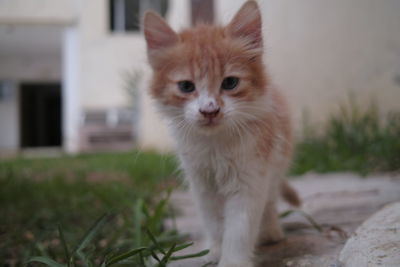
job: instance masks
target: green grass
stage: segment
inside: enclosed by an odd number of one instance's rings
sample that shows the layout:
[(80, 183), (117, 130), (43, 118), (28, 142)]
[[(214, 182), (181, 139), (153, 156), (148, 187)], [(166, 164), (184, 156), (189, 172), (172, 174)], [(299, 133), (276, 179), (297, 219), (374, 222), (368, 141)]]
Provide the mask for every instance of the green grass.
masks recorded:
[(344, 171), (354, 172), (363, 175), (376, 172), (390, 172), (400, 170), (400, 113), (390, 113), (383, 117), (380, 114), (376, 105), (372, 104), (364, 109), (360, 108), (355, 101), (351, 101), (347, 104), (342, 105), (339, 113), (334, 115), (324, 124), (319, 127), (320, 131), (315, 131), (316, 127), (305, 127), (304, 139), (299, 142), (296, 147), (293, 165), (292, 164), (291, 175), (297, 175), (312, 171), (322, 173)]
[[(166, 197), (168, 189), (175, 186), (176, 166), (172, 156), (162, 156), (151, 153), (133, 153), (102, 154), (42, 159), (19, 159), (0, 162), (0, 266), (20, 266), (32, 256), (45, 255), (60, 259), (62, 248), (58, 231), (58, 225), (62, 226), (67, 244), (75, 244), (90, 225), (104, 213), (111, 213), (106, 223), (97, 237), (96, 246), (91, 248), (94, 254), (101, 255), (100, 250), (112, 248), (118, 251), (142, 245), (148, 245), (150, 239), (142, 237), (143, 226), (150, 227), (152, 232), (158, 237), (173, 237), (174, 233), (167, 233), (163, 231), (162, 221), (167, 217), (169, 208), (164, 207), (153, 216), (161, 200)], [(140, 218), (134, 218), (145, 212), (148, 214)]]

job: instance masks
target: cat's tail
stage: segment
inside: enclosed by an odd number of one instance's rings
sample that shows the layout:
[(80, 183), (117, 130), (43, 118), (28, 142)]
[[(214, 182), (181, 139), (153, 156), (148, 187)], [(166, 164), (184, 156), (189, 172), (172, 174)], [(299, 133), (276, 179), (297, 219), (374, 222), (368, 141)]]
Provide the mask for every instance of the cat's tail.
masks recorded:
[(286, 181), (284, 180), (281, 185), (281, 193), (283, 198), (290, 204), (296, 207), (300, 207), (301, 205), (301, 201), (299, 196), (295, 189)]

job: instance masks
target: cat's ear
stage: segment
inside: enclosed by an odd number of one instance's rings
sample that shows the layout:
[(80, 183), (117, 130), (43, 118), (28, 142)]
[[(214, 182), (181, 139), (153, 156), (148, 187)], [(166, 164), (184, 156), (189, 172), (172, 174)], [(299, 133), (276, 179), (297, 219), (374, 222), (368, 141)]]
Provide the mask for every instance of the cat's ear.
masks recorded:
[(227, 34), (232, 37), (236, 38), (240, 38), (246, 41), (247, 45), (251, 48), (262, 48), (262, 23), (260, 11), (258, 5), (255, 1), (247, 1), (240, 9), (236, 14), (232, 20), (226, 27)]
[(147, 11), (144, 16), (143, 23), (143, 28), (148, 50), (157, 50), (169, 47), (177, 43), (178, 41), (178, 36), (176, 32), (174, 32), (164, 19), (157, 14), (151, 11)]

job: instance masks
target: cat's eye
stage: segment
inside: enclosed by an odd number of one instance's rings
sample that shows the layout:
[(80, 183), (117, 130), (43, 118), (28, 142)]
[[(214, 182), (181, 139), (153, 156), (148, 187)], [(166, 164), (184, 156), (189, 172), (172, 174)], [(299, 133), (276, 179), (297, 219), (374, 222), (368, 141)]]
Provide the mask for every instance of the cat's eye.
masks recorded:
[(239, 78), (231, 76), (224, 78), (223, 82), (222, 80), (221, 88), (224, 90), (231, 90), (238, 86), (239, 80)]
[(189, 93), (194, 91), (195, 89), (195, 84), (193, 82), (185, 80), (186, 81), (179, 81), (177, 84), (180, 91), (184, 93)]

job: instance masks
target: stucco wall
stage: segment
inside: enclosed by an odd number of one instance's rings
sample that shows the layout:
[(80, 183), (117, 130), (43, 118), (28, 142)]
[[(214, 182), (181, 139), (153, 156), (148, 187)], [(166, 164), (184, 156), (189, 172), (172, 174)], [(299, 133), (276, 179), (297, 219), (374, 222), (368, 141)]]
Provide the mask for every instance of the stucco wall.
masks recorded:
[(31, 55), (8, 56), (4, 55), (0, 55), (0, 80), (3, 79), (17, 81), (59, 81), (61, 78), (61, 56), (54, 55), (49, 55), (47, 56), (43, 55), (39, 56)]
[[(170, 147), (170, 140), (164, 125), (160, 121), (159, 117), (155, 112), (147, 94), (148, 78), (150, 74), (146, 59), (145, 43), (142, 34), (138, 32), (118, 33), (110, 32), (108, 24), (109, 20), (108, 1), (102, 0), (95, 3), (91, 1), (84, 2), (80, 15), (79, 28), (81, 35), (82, 72), (81, 79), (81, 101), (83, 110), (112, 109), (127, 106), (132, 103), (126, 88), (126, 73), (141, 72), (141, 78), (139, 89), (141, 97), (140, 120), (137, 129), (141, 147), (148, 149), (162, 149)], [(169, 10), (167, 14), (167, 19), (175, 28), (180, 28), (187, 24), (189, 17), (188, 1), (172, 0), (169, 5)]]
[[(311, 122), (316, 123), (324, 121), (329, 115), (337, 111), (339, 106), (346, 101), (350, 94), (354, 95), (360, 104), (366, 106), (372, 99), (376, 101), (383, 113), (393, 110), (400, 110), (400, 2), (395, 0), (376, 1), (372, 0), (303, 0), (299, 1), (281, 0), (259, 0), (263, 15), (265, 50), (265, 61), (272, 79), (287, 95), (291, 104), (295, 125), (297, 129), (301, 128), (303, 115), (306, 111)], [(220, 20), (226, 23), (245, 0), (222, 0), (217, 2)]]
[(74, 23), (77, 13), (77, 7), (80, 1), (81, 0), (0, 0), (0, 23), (17, 24), (36, 24), (34, 23), (43, 24), (59, 24)]
[(361, 105), (367, 105), (373, 97), (383, 112), (391, 110), (400, 110), (400, 85), (399, 81), (400, 69), (400, 1), (394, 0), (377, 1), (373, 0), (303, 0), (299, 1), (279, 0), (260, 1), (263, 10), (266, 48), (266, 61), (273, 79), (279, 86), (287, 92), (292, 108), (297, 126), (301, 126), (301, 118), (303, 110), (307, 110), (313, 123), (321, 122), (338, 109), (339, 105), (345, 101), (351, 91)]
[[(146, 61), (146, 56), (145, 43), (141, 32), (129, 32), (123, 33), (109, 31), (109, 18), (108, 1), (102, 0), (100, 1), (85, 1), (82, 7), (79, 25), (81, 33), (82, 74), (82, 103), (83, 107), (88, 109), (120, 107), (129, 104), (125, 87), (125, 74), (128, 72), (140, 71), (148, 75), (148, 69)], [(171, 1), (167, 18), (173, 25), (178, 26), (184, 24), (187, 19), (186, 1)]]
[(7, 95), (4, 99), (0, 99), (0, 124), (1, 128), (0, 133), (0, 154), (14, 151), (18, 148), (19, 142), (19, 136), (18, 134), (19, 130), (18, 107), (17, 103), (18, 99), (18, 92), (16, 86), (16, 84), (11, 81), (7, 81)]

